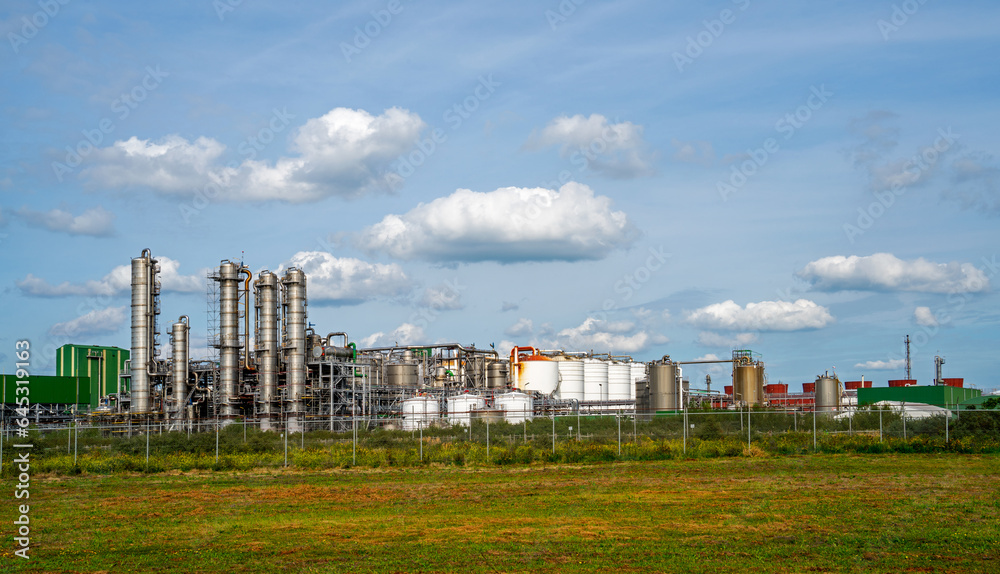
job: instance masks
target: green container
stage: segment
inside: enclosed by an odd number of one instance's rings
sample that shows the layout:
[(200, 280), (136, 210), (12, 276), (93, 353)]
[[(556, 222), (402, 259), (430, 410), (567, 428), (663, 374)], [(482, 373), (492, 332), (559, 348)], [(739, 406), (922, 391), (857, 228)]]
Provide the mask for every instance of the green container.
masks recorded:
[(927, 404), (945, 408), (955, 409), (958, 404), (971, 398), (981, 396), (982, 392), (978, 389), (943, 386), (929, 386), (885, 387), (858, 389), (858, 405), (863, 406), (872, 404), (882, 401), (894, 401)]
[[(90, 379), (77, 377), (34, 375), (28, 377), (28, 396), (30, 404), (50, 404), (81, 405), (84, 411), (92, 402)], [(16, 393), (18, 378), (14, 375), (0, 375), (0, 391), (6, 404), (15, 404), (18, 398), (25, 395)]]
[[(56, 358), (56, 375), (64, 377), (78, 377), (84, 381), (88, 389), (88, 401), (92, 408), (96, 408), (101, 397), (119, 393), (120, 374), (126, 372), (125, 365), (130, 356), (130, 351), (115, 347), (74, 345), (68, 344), (58, 348)], [(128, 391), (127, 387), (120, 391)]]

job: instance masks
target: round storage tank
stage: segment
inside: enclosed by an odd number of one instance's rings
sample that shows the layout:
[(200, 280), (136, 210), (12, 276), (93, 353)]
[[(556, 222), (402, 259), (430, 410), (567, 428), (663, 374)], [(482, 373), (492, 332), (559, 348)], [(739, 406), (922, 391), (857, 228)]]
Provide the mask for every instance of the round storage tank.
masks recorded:
[(501, 389), (506, 388), (507, 382), (508, 364), (504, 361), (494, 361), (489, 363), (487, 370), (487, 388), (492, 389)]
[(576, 400), (580, 401), (584, 400), (584, 363), (579, 360), (565, 360), (557, 362), (560, 379), (560, 387), (559, 398), (562, 400)]
[(497, 396), (495, 400), (495, 406), (497, 410), (503, 411), (506, 422), (513, 424), (532, 420), (533, 416), (533, 400), (531, 396), (524, 393), (516, 392), (512, 392)]
[(611, 362), (608, 366), (608, 401), (625, 401), (630, 400), (630, 395), (629, 388), (634, 386), (631, 383), (631, 370), (628, 363)]
[(630, 399), (634, 401), (636, 398), (637, 383), (646, 378), (646, 367), (645, 363), (639, 362), (633, 362), (630, 366), (631, 381), (630, 392)]
[(820, 412), (834, 412), (839, 410), (840, 403), (840, 399), (842, 392), (841, 382), (835, 377), (823, 376), (818, 376), (815, 382), (815, 409)]
[(517, 364), (517, 381), (516, 388), (526, 392), (538, 392), (544, 395), (548, 395), (554, 392), (558, 385), (558, 363), (543, 357), (535, 356), (529, 356), (519, 360)]
[(761, 403), (763, 392), (762, 367), (754, 364), (734, 364), (733, 374), (734, 384), (734, 400), (749, 406), (755, 406)]
[(648, 368), (649, 387), (651, 408), (653, 411), (676, 410), (680, 408), (680, 401), (677, 377), (676, 365), (672, 363), (651, 363)]
[(458, 424), (465, 426), (470, 426), (471, 421), (475, 413), (481, 410), (485, 409), (485, 400), (482, 396), (464, 394), (447, 398), (448, 410), (448, 422), (453, 425)]
[(422, 428), (427, 428), (435, 421), (440, 418), (440, 410), (438, 402), (436, 398), (424, 396), (420, 396), (404, 400), (402, 404), (402, 430), (416, 430)]
[(608, 363), (597, 359), (584, 359), (584, 400), (589, 401), (603, 401), (607, 400), (608, 394)]
[(418, 365), (402, 363), (403, 364), (390, 364), (386, 365), (387, 374), (386, 378), (388, 386), (401, 387), (416, 387), (418, 384)]

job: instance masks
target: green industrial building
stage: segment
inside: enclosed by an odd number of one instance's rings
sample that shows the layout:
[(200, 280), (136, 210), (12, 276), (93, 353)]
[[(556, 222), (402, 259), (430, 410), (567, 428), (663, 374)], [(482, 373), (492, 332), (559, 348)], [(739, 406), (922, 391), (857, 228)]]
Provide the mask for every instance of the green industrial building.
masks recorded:
[[(127, 374), (126, 362), (129, 358), (129, 350), (113, 347), (76, 345), (68, 344), (57, 349), (55, 376), (31, 375), (28, 379), (30, 404), (77, 405), (78, 410), (90, 410), (98, 407), (102, 397), (119, 392), (123, 374)], [(3, 395), (3, 402), (9, 405), (16, 402), (17, 375), (0, 375), (0, 388)], [(127, 381), (121, 390), (128, 392)]]
[(884, 401), (888, 401), (927, 404), (944, 408), (955, 409), (958, 404), (973, 398), (981, 396), (982, 390), (976, 389), (937, 385), (933, 386), (916, 386), (894, 387), (863, 388), (857, 389), (858, 406), (865, 406)]

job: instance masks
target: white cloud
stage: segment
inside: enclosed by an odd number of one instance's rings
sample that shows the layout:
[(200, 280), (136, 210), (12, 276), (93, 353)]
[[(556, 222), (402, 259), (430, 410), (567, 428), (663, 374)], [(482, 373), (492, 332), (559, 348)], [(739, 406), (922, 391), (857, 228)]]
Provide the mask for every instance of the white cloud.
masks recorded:
[(376, 332), (366, 337), (362, 338), (360, 348), (366, 348), (410, 345), (423, 344), (427, 342), (427, 338), (422, 327), (409, 323), (403, 323), (387, 335), (383, 332)]
[(914, 314), (914, 318), (918, 325), (932, 327), (938, 326), (939, 324), (937, 319), (929, 307), (923, 306), (919, 306), (915, 308)]
[(708, 329), (735, 331), (759, 330), (764, 331), (791, 331), (807, 329), (819, 329), (834, 321), (828, 309), (808, 300), (800, 299), (794, 302), (780, 301), (765, 301), (757, 303), (748, 303), (745, 308), (731, 300), (707, 306), (688, 313), (686, 321), (694, 325)]
[(279, 273), (290, 267), (297, 267), (307, 275), (307, 296), (310, 301), (322, 301), (337, 304), (353, 304), (380, 297), (400, 296), (410, 292), (412, 288), (411, 280), (398, 264), (387, 264), (371, 263), (353, 258), (338, 258), (326, 252), (316, 251), (303, 251), (295, 254), (279, 267)]
[(557, 191), (540, 188), (524, 188), (508, 187), (485, 193), (462, 189), (426, 204), (422, 203), (403, 215), (390, 214), (360, 234), (355, 243), (369, 251), (383, 251), (396, 258), (441, 261), (496, 261), (503, 262), (601, 259), (615, 249), (630, 245), (638, 233), (623, 211), (612, 211), (610, 197), (598, 196), (586, 185), (570, 181)]
[(671, 142), (675, 150), (673, 160), (683, 163), (693, 163), (708, 166), (712, 165), (715, 160), (715, 152), (711, 143), (707, 141), (694, 141), (684, 142), (675, 139)]
[(210, 189), (217, 199), (229, 201), (261, 201), (274, 200), (296, 203), (315, 201), (332, 196), (355, 197), (401, 184), (401, 178), (389, 170), (392, 161), (412, 149), (426, 125), (419, 116), (399, 108), (390, 108), (377, 117), (364, 110), (336, 108), (321, 117), (309, 119), (296, 133), (289, 148), (298, 154), (293, 157), (281, 157), (272, 163), (252, 157), (233, 167), (221, 163), (226, 146), (212, 138), (200, 137), (193, 142), (176, 135), (170, 135), (157, 142), (132, 138), (95, 151), (93, 155), (95, 165), (83, 171), (83, 176), (96, 186), (116, 188), (146, 187), (165, 195), (193, 196), (194, 190)]
[(49, 331), (50, 336), (75, 337), (117, 332), (125, 323), (128, 317), (127, 307), (110, 307), (105, 309), (92, 311), (71, 321), (54, 324)]
[(600, 114), (593, 114), (588, 117), (581, 115), (557, 117), (538, 133), (533, 133), (525, 145), (526, 149), (537, 149), (555, 145), (560, 146), (560, 155), (573, 163), (613, 177), (628, 178), (653, 174), (652, 163), (654, 158), (643, 139), (643, 127), (630, 122), (610, 123), (606, 117)]
[[(24, 279), (16, 282), (16, 286), (26, 295), (41, 297), (94, 296), (111, 296), (130, 291), (131, 285), (131, 265), (119, 265), (101, 279), (77, 283), (64, 282), (58, 285), (51, 285), (45, 280), (29, 273)], [(181, 275), (178, 270), (180, 265), (178, 261), (165, 257), (155, 257), (160, 267), (159, 277), (163, 291), (201, 293), (205, 291), (208, 269), (203, 269), (196, 275)]]
[(89, 209), (80, 214), (75, 216), (70, 212), (58, 209), (43, 212), (22, 208), (14, 213), (29, 226), (44, 228), (53, 231), (66, 233), (70, 235), (81, 235), (99, 237), (106, 237), (114, 234), (114, 225), (115, 215), (99, 206), (99, 207)]
[(895, 370), (905, 368), (905, 359), (891, 359), (887, 361), (878, 360), (876, 361), (869, 361), (855, 364), (854, 367), (857, 368), (875, 370)]
[(720, 360), (716, 354), (712, 353), (708, 353), (704, 355), (693, 360), (696, 361), (711, 361)]
[(908, 261), (901, 260), (889, 253), (877, 253), (870, 256), (835, 256), (823, 258), (809, 263), (795, 275), (812, 284), (815, 289), (823, 291), (854, 290), (895, 291), (910, 291), (936, 293), (981, 292), (988, 289), (989, 281), (985, 274), (971, 263), (936, 263), (920, 258)]
[(461, 291), (466, 288), (455, 281), (442, 284), (426, 288), (420, 300), (419, 304), (424, 307), (439, 310), (458, 310), (465, 307), (461, 300)]
[(696, 341), (699, 345), (711, 347), (721, 347), (734, 348), (744, 347), (757, 341), (759, 336), (755, 333), (738, 333), (734, 335), (725, 335), (710, 331), (703, 331), (698, 334)]
[(520, 318), (517, 322), (506, 329), (505, 334), (512, 337), (528, 337), (533, 333), (534, 329), (532, 320), (527, 318)]
[(550, 348), (558, 348), (568, 350), (593, 350), (597, 352), (624, 353), (636, 353), (644, 350), (648, 347), (652, 337), (646, 330), (638, 329), (634, 323), (626, 321), (611, 322), (594, 318), (589, 316), (580, 326), (564, 329), (556, 334), (554, 340), (545, 342), (543, 346)]

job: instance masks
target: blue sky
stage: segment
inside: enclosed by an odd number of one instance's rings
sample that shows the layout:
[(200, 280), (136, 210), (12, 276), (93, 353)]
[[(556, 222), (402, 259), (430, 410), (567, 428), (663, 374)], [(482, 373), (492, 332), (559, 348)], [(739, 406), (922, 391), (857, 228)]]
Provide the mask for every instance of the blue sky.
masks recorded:
[[(797, 386), (834, 367), (842, 380), (902, 378), (902, 336), (912, 335), (915, 378), (930, 383), (935, 354), (946, 357), (945, 374), (986, 389), (997, 387), (999, 190), (997, 157), (1000, 6), (989, 2), (844, 2), (801, 5), (753, 0), (694, 3), (638, 1), (285, 3), (227, 0), (159, 4), (8, 1), (0, 14), (2, 84), (0, 88), (0, 288), (5, 316), (0, 332), (0, 370), (11, 372), (15, 340), (35, 342), (35, 369), (52, 372), (52, 349), (67, 342), (129, 346), (128, 276), (123, 267), (148, 246), (164, 267), (161, 326), (190, 314), (196, 356), (205, 349), (204, 273), (224, 259), (243, 260), (253, 271), (301, 266), (309, 276), (310, 320), (319, 332), (345, 331), (362, 345), (451, 341), (509, 349), (511, 343), (632, 355), (637, 359), (726, 357), (735, 346), (761, 353), (771, 378)], [(686, 368), (696, 385), (709, 373), (728, 384), (726, 368)]]

